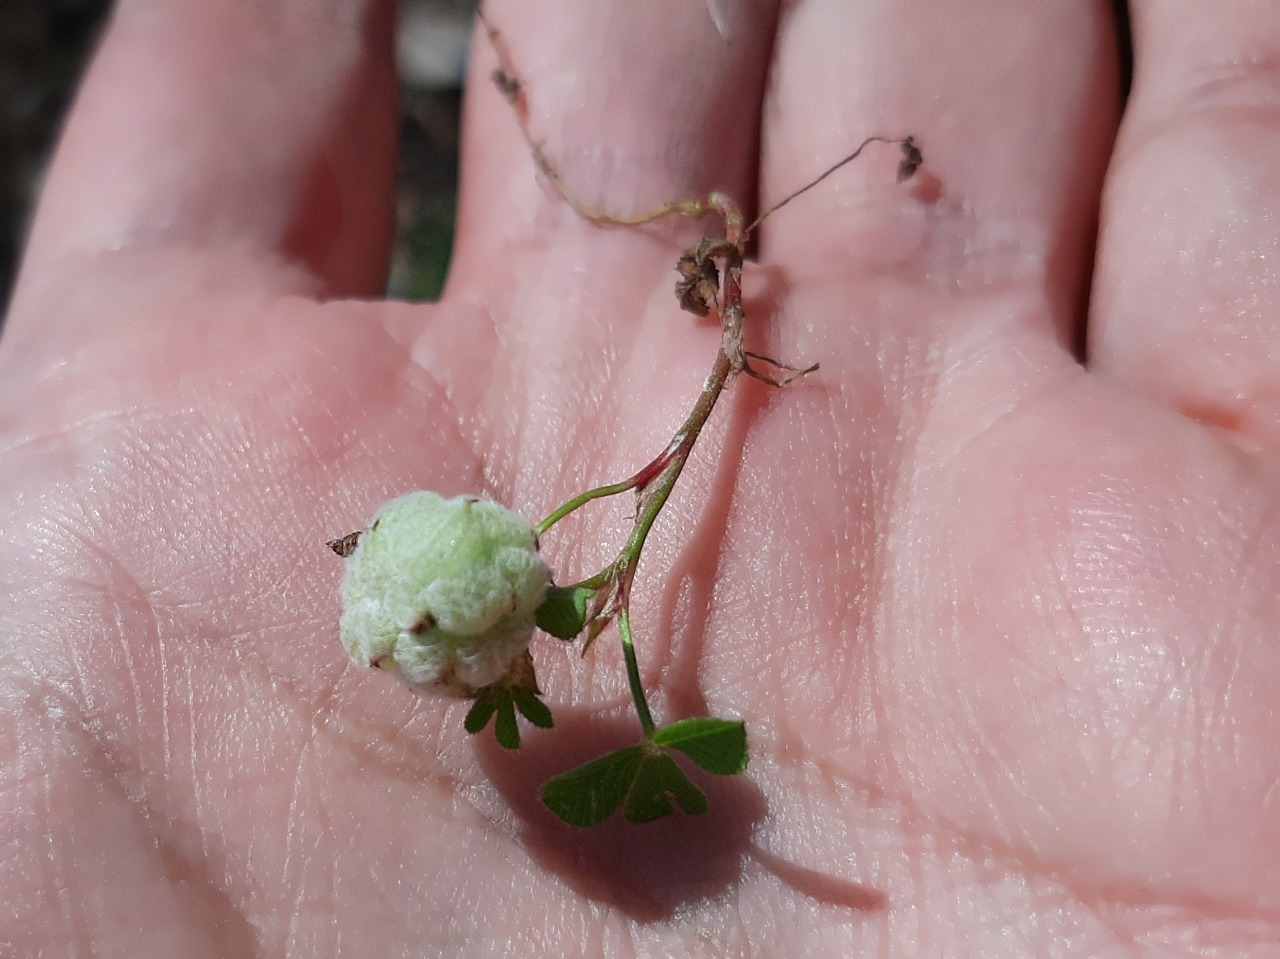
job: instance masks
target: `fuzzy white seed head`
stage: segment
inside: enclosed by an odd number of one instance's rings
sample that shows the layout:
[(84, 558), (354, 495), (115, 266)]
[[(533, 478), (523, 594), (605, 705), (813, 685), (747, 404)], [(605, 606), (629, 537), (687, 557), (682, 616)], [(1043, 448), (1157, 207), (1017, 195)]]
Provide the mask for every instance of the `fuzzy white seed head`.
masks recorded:
[(348, 556), (342, 588), (343, 611), (340, 629), (344, 645), (356, 663), (395, 673), (418, 692), (463, 697), (511, 675), (527, 648), (535, 626), (535, 614), (551, 581), (551, 572), (538, 555), (535, 532), (522, 518), (498, 504), (463, 495), (447, 500), (432, 492), (413, 492), (391, 501), (378, 510)]

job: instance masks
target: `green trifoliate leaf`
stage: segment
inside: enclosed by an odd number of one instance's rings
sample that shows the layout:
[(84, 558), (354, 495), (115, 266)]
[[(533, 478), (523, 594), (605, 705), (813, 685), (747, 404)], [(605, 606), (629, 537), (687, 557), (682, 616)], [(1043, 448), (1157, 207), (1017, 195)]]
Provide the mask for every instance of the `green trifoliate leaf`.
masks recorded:
[(644, 823), (665, 817), (673, 812), (672, 797), (685, 813), (695, 815), (707, 812), (708, 804), (705, 794), (693, 784), (670, 756), (659, 752), (645, 757), (637, 772), (626, 797), (624, 808), (624, 818), (631, 823)]
[(512, 687), (511, 692), (515, 705), (521, 714), (533, 725), (540, 728), (549, 729), (554, 727), (554, 721), (550, 710), (535, 693), (530, 690), (520, 687)]
[(621, 749), (546, 782), (540, 794), (545, 805), (566, 823), (583, 827), (593, 826), (608, 820), (621, 805), (625, 820), (634, 823), (650, 822), (672, 814), (676, 805), (687, 814), (696, 815), (706, 812), (709, 806), (706, 797), (670, 756), (647, 743)]
[(546, 596), (536, 612), (536, 623), (539, 628), (557, 638), (568, 641), (576, 638), (582, 631), (586, 623), (587, 606), (596, 591), (580, 587), (560, 587), (552, 586), (547, 591)]
[(657, 745), (679, 750), (702, 769), (717, 775), (734, 775), (742, 773), (748, 766), (748, 749), (744, 724), (704, 716), (680, 721), (660, 729), (653, 734), (652, 741)]
[(614, 752), (549, 780), (540, 790), (540, 798), (545, 805), (562, 820), (571, 825), (585, 827), (597, 825), (610, 817), (626, 798), (646, 754), (644, 745), (634, 745)]

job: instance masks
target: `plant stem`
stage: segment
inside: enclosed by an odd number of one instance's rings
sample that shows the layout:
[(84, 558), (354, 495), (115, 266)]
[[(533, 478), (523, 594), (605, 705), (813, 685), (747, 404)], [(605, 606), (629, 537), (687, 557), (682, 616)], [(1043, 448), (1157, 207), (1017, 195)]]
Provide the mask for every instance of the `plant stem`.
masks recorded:
[(631, 489), (642, 488), (659, 472), (666, 466), (675, 450), (676, 439), (666, 450), (634, 475), (626, 480), (592, 489), (578, 495), (555, 510), (535, 528), (536, 535), (541, 536), (558, 522), (589, 502), (598, 499), (620, 494)]
[(632, 478), (621, 482), (600, 487), (582, 493), (565, 503), (540, 522), (534, 529), (539, 538), (558, 522), (592, 500), (619, 494), (633, 488), (637, 485), (633, 476)]
[(716, 361), (693, 409), (673, 438), (668, 453), (663, 453), (666, 460), (657, 476), (657, 484), (641, 487), (639, 507), (634, 529), (619, 556), (619, 561), (633, 573), (649, 531), (670, 495), (700, 433), (733, 371), (729, 358), (722, 347), (717, 354)]
[(650, 737), (656, 730), (643, 688), (633, 641), (629, 618), (629, 611), (625, 606), (619, 614), (618, 623), (630, 687), (636, 709), (645, 737)]
[(719, 301), (706, 304), (718, 313), (724, 331), (713, 365), (693, 407), (663, 452), (626, 480), (587, 491), (570, 500), (550, 514), (535, 530), (539, 536), (586, 503), (634, 489), (637, 496), (637, 512), (632, 532), (614, 560), (602, 570), (574, 585), (597, 591), (599, 604), (588, 618), (597, 625), (587, 640), (587, 649), (602, 625), (617, 614), (633, 701), (646, 737), (652, 734), (655, 728), (640, 677), (629, 617), (630, 592), (648, 534), (665, 505), (702, 430), (720, 396), (737, 371), (748, 370), (743, 347), (744, 315), (741, 306), (742, 220), (730, 200), (714, 193), (705, 204), (720, 211), (725, 216), (727, 240), (710, 248), (708, 255), (724, 258), (724, 285)]
[[(633, 531), (615, 559), (602, 571), (575, 585), (598, 590), (611, 582), (617, 584), (616, 605), (619, 628), (633, 701), (646, 737), (654, 733), (655, 727), (641, 681), (629, 618), (630, 591), (648, 534), (672, 492), (695, 443), (735, 368), (723, 343), (717, 353), (715, 363), (692, 410), (664, 452), (628, 481), (599, 489), (620, 492), (631, 487), (638, 490), (638, 509)], [(584, 494), (552, 514), (551, 523), (597, 496), (613, 495), (592, 490), (590, 494)]]
[(536, 528), (539, 536), (552, 525), (589, 501), (634, 489), (638, 489), (639, 503), (633, 531), (615, 559), (599, 572), (573, 585), (596, 590), (616, 578), (623, 590), (622, 602), (625, 607), (630, 585), (649, 531), (670, 495), (701, 431), (734, 371), (734, 366), (722, 344), (717, 354), (715, 363), (694, 407), (663, 452), (628, 480), (595, 489), (582, 494), (560, 507)]

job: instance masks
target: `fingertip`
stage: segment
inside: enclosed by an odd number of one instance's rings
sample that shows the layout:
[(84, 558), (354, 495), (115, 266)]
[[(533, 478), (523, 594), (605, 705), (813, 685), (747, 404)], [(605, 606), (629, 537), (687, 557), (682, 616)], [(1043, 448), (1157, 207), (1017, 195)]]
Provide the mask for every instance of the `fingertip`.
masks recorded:
[(388, 0), (362, 0), (318, 6), (301, 0), (152, 3), (123, 3), (114, 15), (75, 104), (49, 174), (28, 247), (24, 272), (51, 269), (66, 258), (130, 248), (202, 251), (257, 250), (291, 270), (303, 267), (327, 295), (379, 292), (384, 282), (391, 232), (397, 123), (393, 47), (394, 8)]
[(902, 4), (887, 0), (851, 5), (834, 0), (813, 0), (792, 9), (780, 24), (773, 83), (766, 109), (766, 147), (763, 159), (762, 202), (784, 195), (873, 135), (915, 138), (925, 162), (911, 183), (895, 185), (898, 148), (879, 144), (817, 191), (767, 223), (760, 242), (771, 255), (801, 260), (824, 271), (847, 271), (851, 262), (868, 273), (891, 273), (968, 289), (1015, 287), (1049, 294), (1053, 324), (1074, 324), (1080, 316), (1092, 252), (1097, 197), (1114, 130), (1119, 99), (1113, 24), (1101, 5), (1064, 0), (1032, 5), (1003, 0), (957, 5)]
[[(642, 4), (561, 1), (537, 6), (496, 1), (486, 5), (487, 18), (509, 51), (528, 111), (529, 131), (581, 205), (620, 218), (722, 189), (746, 203), (755, 197), (759, 107), (764, 88), (775, 13), (773, 0), (744, 0), (736, 4), (716, 3), (713, 17), (704, 4), (667, 0)], [(463, 144), (464, 170), (459, 212), (459, 244), (454, 263), (455, 279), (485, 268), (494, 248), (512, 237), (513, 224), (535, 221), (549, 192), (523, 140), (510, 104), (490, 82), (499, 60), (482, 30), (475, 43)], [(545, 235), (547, 223), (538, 221), (537, 232)], [(573, 222), (571, 210), (562, 222)]]

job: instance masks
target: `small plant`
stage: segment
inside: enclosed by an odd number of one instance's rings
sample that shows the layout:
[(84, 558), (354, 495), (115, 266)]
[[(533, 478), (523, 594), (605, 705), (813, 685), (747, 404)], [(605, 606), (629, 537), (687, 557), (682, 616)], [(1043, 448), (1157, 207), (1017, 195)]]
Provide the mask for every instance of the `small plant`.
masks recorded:
[[(678, 258), (675, 294), (684, 311), (718, 318), (724, 333), (709, 375), (690, 412), (663, 451), (628, 479), (580, 493), (533, 527), (503, 507), (468, 496), (445, 500), (431, 492), (410, 493), (381, 507), (364, 530), (328, 543), (348, 563), (343, 584), (342, 639), (358, 664), (395, 673), (417, 691), (474, 699), (464, 723), (469, 733), (479, 733), (492, 722), (498, 743), (511, 750), (520, 747), (518, 715), (535, 726), (551, 729), (554, 719), (541, 697), (528, 647), (536, 627), (565, 642), (582, 638), (584, 655), (610, 623), (617, 622), (631, 693), (642, 732), (640, 741), (551, 779), (540, 789), (542, 802), (566, 823), (587, 827), (607, 820), (621, 807), (626, 820), (640, 824), (670, 815), (676, 806), (689, 815), (707, 811), (707, 798), (671, 756), (676, 751), (708, 773), (727, 776), (742, 773), (748, 765), (747, 736), (742, 721), (709, 717), (689, 718), (663, 726), (655, 724), (642, 683), (630, 621), (632, 586), (648, 534), (667, 501), (721, 393), (741, 372), (776, 388), (819, 369), (816, 363), (801, 370), (745, 350), (741, 283), (746, 241), (762, 220), (857, 157), (873, 141), (900, 145), (899, 182), (913, 176), (923, 159), (912, 138), (869, 137), (854, 152), (747, 225), (735, 202), (718, 192), (699, 200), (672, 203), (633, 218), (617, 218), (585, 207), (576, 200), (529, 131), (526, 98), (500, 34), (481, 16), (500, 63), (493, 80), (512, 107), (538, 168), (561, 197), (580, 215), (600, 224), (641, 225), (672, 214), (697, 219), (714, 213), (724, 221), (723, 237), (707, 236)], [(635, 496), (634, 527), (614, 559), (597, 574), (561, 587), (538, 555), (538, 540), (564, 518), (592, 501), (629, 492)]]

